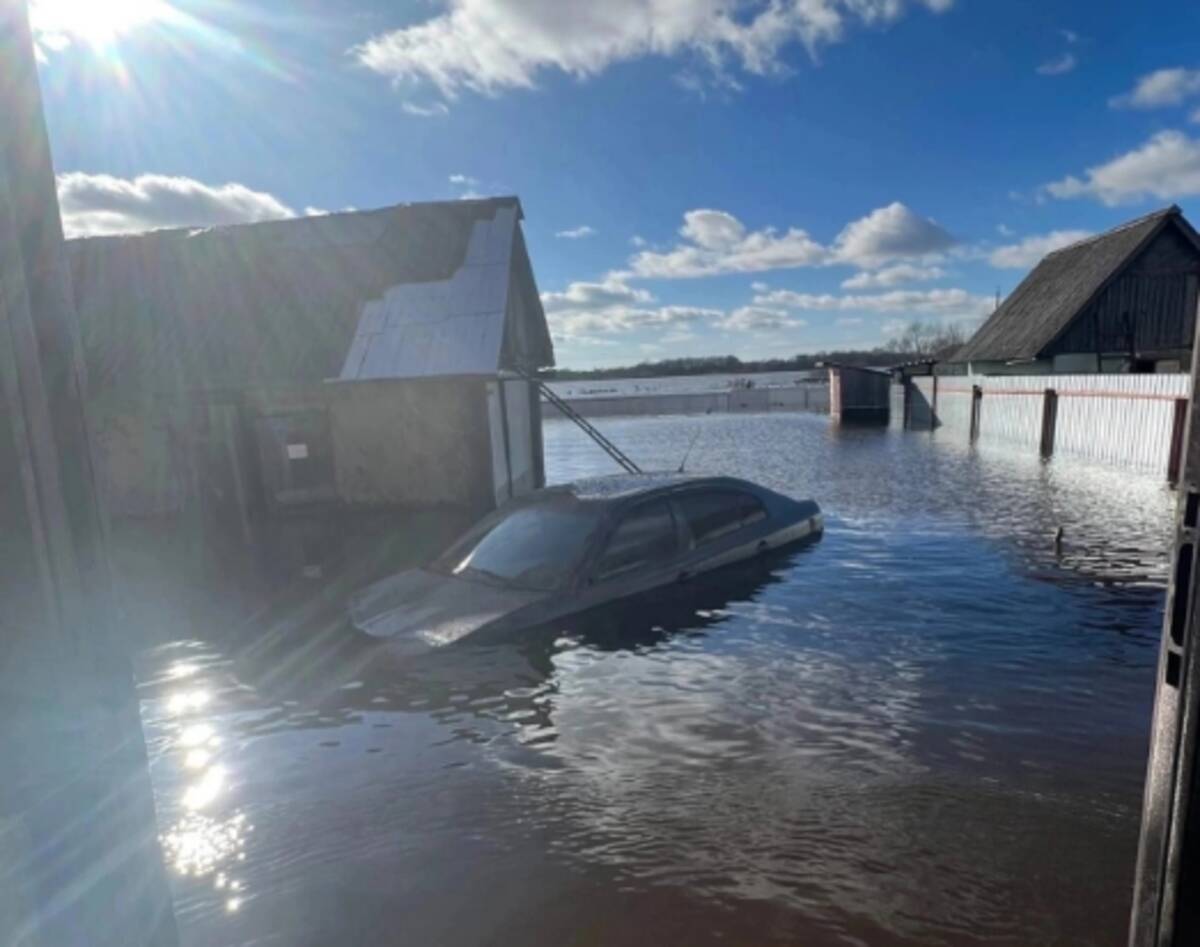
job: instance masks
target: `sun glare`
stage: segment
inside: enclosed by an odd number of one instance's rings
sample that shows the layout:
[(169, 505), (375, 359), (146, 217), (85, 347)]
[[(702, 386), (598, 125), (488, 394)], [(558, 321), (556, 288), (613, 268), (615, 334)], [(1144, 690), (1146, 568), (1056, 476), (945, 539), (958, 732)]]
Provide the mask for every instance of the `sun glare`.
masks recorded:
[(72, 41), (81, 41), (96, 47), (109, 46), (123, 34), (133, 29), (169, 19), (172, 12), (171, 7), (163, 0), (33, 0), (30, 7), (31, 22), (40, 39), (53, 47), (69, 45)]

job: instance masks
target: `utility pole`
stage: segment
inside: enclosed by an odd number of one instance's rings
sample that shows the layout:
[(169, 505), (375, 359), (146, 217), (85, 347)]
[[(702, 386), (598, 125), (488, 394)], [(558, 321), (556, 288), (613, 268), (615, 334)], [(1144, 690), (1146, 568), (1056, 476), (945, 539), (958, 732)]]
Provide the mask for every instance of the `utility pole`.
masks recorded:
[(18, 947), (171, 946), (178, 940), (154, 817), (153, 801), (130, 661), (114, 602), (105, 533), (94, 483), (86, 419), (86, 386), (81, 337), (73, 300), (32, 40), (24, 0), (0, 0), (0, 595), (0, 887), (0, 942)]

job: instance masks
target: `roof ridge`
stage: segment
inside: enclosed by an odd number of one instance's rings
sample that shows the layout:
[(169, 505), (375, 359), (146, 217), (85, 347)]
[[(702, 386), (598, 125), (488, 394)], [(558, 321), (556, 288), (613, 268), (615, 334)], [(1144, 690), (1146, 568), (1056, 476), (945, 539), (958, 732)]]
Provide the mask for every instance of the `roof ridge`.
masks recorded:
[(335, 218), (367, 217), (402, 210), (489, 204), (507, 205), (514, 204), (518, 209), (518, 221), (524, 218), (519, 195), (496, 195), (485, 197), (404, 202), (369, 208), (358, 208), (315, 214), (299, 214), (295, 216), (205, 225), (183, 225), (140, 231), (105, 234), (91, 234), (68, 238), (66, 244), (87, 242), (171, 237), (182, 238), (203, 235), (282, 225), (309, 225)]
[(1070, 250), (1113, 236), (1150, 221), (1172, 216), (1180, 216), (1183, 212), (1178, 205), (1173, 204), (1165, 208), (1160, 209), (1122, 223), (1103, 232), (1086, 237), (1046, 253), (1046, 257), (1052, 256)]

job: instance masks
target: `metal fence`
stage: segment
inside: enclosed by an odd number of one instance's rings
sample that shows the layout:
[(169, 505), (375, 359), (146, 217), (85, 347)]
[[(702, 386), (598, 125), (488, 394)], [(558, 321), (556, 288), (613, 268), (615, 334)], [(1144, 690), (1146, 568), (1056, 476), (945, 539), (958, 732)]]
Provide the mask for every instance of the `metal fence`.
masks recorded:
[[(573, 410), (584, 417), (695, 414), (788, 411), (828, 413), (830, 405), (829, 386), (811, 384), (792, 387), (768, 387), (706, 392), (676, 393), (643, 393), (570, 399), (564, 399)], [(561, 417), (561, 412), (549, 402), (543, 402), (543, 413), (546, 418)]]
[(1186, 401), (1189, 380), (1186, 374), (1123, 375), (966, 376), (913, 379), (911, 426), (918, 427), (917, 414), (934, 419), (935, 426), (983, 445), (1007, 446), (1034, 452), (1067, 455), (1119, 467), (1144, 471), (1174, 479), (1182, 421), (1180, 405)]

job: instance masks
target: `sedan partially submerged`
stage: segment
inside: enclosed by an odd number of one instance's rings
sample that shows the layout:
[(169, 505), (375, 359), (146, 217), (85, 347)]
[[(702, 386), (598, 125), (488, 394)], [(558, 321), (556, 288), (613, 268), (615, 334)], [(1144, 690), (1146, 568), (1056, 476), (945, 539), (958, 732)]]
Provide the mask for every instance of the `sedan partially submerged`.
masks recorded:
[(736, 478), (640, 474), (594, 479), (540, 490), (510, 503), (483, 519), (429, 567), (402, 572), (365, 588), (352, 599), (350, 610), (351, 623), (367, 635), (390, 639), (405, 651), (418, 653), (473, 637), (541, 625), (617, 601), (697, 580), (702, 574), (819, 536), (823, 529), (823, 515), (813, 500), (796, 500)]

